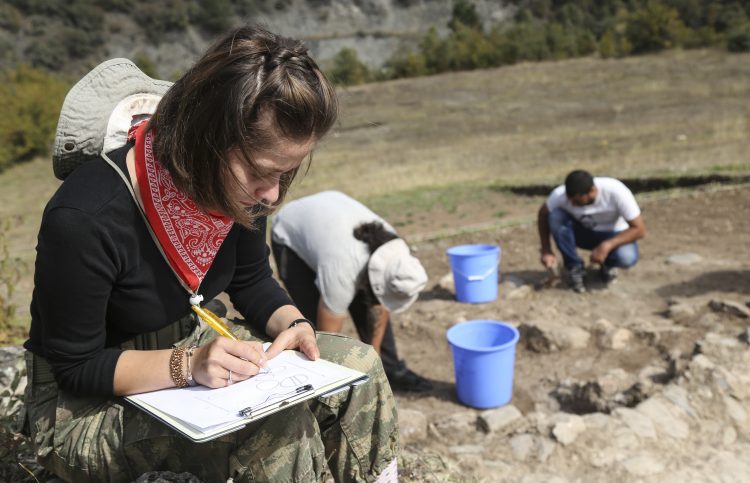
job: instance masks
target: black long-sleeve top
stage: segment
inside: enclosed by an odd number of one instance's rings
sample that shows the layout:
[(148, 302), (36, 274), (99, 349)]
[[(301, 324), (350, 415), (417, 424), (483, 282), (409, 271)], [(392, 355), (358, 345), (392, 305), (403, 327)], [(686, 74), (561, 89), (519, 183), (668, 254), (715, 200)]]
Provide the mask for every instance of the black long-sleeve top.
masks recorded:
[[(45, 208), (38, 237), (29, 339), (24, 343), (27, 349), (48, 359), (60, 388), (80, 395), (112, 395), (115, 367), (121, 352), (118, 345), (139, 334), (158, 330), (190, 313), (189, 296), (160, 253), (122, 179), (102, 158), (80, 166), (68, 176)], [(199, 289), (207, 301), (226, 290), (235, 307), (247, 321), (262, 330), (275, 310), (292, 301), (272, 277), (266, 242), (266, 218), (260, 218), (254, 231), (234, 224)], [(130, 144), (111, 153), (110, 157), (127, 174), (125, 160)]]

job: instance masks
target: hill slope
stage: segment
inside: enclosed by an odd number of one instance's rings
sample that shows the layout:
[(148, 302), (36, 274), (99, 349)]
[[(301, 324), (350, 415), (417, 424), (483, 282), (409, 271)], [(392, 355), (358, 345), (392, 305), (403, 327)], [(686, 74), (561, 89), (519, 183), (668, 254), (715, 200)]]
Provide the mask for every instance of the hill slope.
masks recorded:
[[(204, 50), (215, 34), (233, 25), (249, 22), (263, 23), (274, 31), (305, 40), (316, 58), (324, 65), (343, 47), (354, 47), (364, 61), (372, 66), (380, 66), (398, 49), (413, 46), (433, 25), (444, 32), (452, 11), (452, 3), (440, 0), (239, 0), (147, 2), (141, 1), (47, 0), (43, 2), (0, 1), (0, 68), (18, 60), (29, 61), (48, 68), (80, 75), (88, 66), (116, 56), (146, 59), (153, 63), (159, 77), (169, 78), (189, 67), (197, 55)], [(487, 25), (503, 20), (513, 11), (502, 2), (474, 1), (478, 13)]]

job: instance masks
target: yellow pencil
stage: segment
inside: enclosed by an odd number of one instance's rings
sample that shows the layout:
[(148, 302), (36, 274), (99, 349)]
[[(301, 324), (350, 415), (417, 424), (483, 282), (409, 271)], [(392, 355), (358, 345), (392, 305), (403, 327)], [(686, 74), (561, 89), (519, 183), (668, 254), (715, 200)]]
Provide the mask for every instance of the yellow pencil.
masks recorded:
[(236, 341), (237, 339), (228, 328), (228, 326), (215, 315), (197, 305), (192, 305), (191, 307), (197, 314), (200, 318), (221, 335)]

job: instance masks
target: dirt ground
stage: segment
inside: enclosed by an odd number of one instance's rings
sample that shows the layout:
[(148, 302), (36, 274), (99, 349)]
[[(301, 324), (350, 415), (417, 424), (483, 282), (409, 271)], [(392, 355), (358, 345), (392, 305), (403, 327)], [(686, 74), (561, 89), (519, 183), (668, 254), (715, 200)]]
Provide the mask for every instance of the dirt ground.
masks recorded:
[[(641, 260), (634, 268), (622, 274), (614, 285), (603, 288), (592, 267), (587, 275), (588, 293), (578, 295), (566, 289), (559, 280), (550, 281), (538, 261), (538, 239), (529, 200), (517, 199), (526, 210), (526, 222), (514, 227), (493, 229), (412, 243), (430, 278), (428, 289), (408, 311), (394, 318), (399, 353), (413, 370), (435, 381), (435, 390), (425, 395), (397, 394), (399, 408), (424, 413), (429, 429), (426, 435), (405, 441), (405, 451), (423, 468), (411, 476), (415, 479), (439, 480), (444, 479), (498, 481), (498, 464), (508, 463), (508, 436), (498, 437), (474, 431), (452, 431), (449, 436), (433, 430), (445, 419), (469, 410), (456, 400), (451, 353), (445, 335), (447, 329), (463, 320), (496, 319), (518, 325), (546, 321), (560, 327), (579, 327), (591, 332), (602, 317), (618, 328), (627, 328), (634, 335), (621, 350), (607, 350), (590, 341), (585, 348), (539, 353), (528, 349), (523, 336), (517, 347), (513, 404), (525, 416), (566, 411), (583, 413), (592, 411), (570, 399), (554, 398), (555, 390), (571, 381), (594, 381), (618, 368), (635, 376), (648, 367), (653, 371), (663, 370), (664, 382), (676, 377), (675, 364), (691, 355), (697, 342), (710, 331), (736, 337), (749, 323), (746, 319), (712, 314), (700, 323), (680, 325), (679, 331), (666, 331), (664, 337), (653, 337), (661, 325), (673, 323), (668, 317), (670, 304), (685, 302), (703, 308), (709, 299), (730, 300), (744, 305), (750, 297), (750, 186), (723, 187), (713, 186), (640, 200), (648, 233), (640, 244)], [(439, 285), (441, 280), (450, 270), (445, 249), (463, 243), (491, 243), (501, 245), (499, 298), (487, 304), (467, 304), (454, 301), (452, 293)], [(579, 463), (572, 479), (604, 477), (609, 470)], [(632, 406), (659, 390), (658, 386), (649, 393), (639, 393), (623, 405)], [(555, 458), (549, 458), (544, 466), (553, 476), (566, 474), (553, 467)], [(690, 254), (684, 263), (670, 263), (670, 256)], [(529, 287), (518, 292), (520, 280)], [(432, 473), (436, 464), (445, 472)], [(504, 209), (516, 213), (517, 205)]]

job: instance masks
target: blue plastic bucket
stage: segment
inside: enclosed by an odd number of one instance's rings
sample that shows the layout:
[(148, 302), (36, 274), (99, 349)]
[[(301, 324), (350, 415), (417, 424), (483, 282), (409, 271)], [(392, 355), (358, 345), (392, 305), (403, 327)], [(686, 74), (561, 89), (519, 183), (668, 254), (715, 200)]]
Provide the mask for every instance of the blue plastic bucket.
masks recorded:
[(456, 299), (461, 302), (480, 303), (493, 301), (497, 298), (498, 290), (498, 266), (500, 255), (500, 247), (496, 245), (480, 244), (470, 244), (452, 247), (447, 250), (455, 285)]
[(473, 320), (453, 326), (447, 332), (447, 338), (452, 350), (457, 396), (462, 403), (475, 408), (488, 408), (497, 407), (508, 403), (512, 397), (515, 351), (519, 336), (517, 329), (506, 323), (493, 320)]

